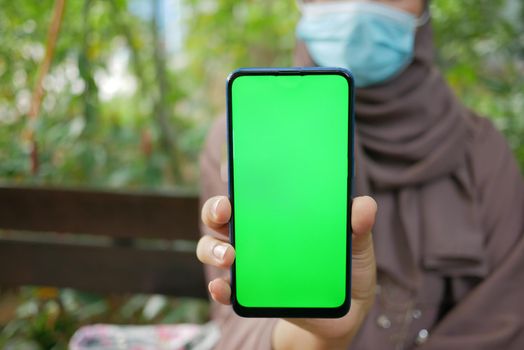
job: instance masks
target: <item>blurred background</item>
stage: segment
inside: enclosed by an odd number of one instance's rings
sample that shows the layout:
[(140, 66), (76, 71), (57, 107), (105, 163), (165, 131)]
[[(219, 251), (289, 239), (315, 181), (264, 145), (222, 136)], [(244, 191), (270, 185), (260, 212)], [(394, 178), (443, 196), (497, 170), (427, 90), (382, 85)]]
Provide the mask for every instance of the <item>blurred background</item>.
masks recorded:
[[(5, 185), (27, 185), (156, 191), (180, 189), (196, 195), (198, 191), (198, 155), (211, 121), (225, 110), (225, 78), (231, 70), (244, 66), (291, 66), (294, 43), (294, 27), (300, 15), (293, 0), (66, 0), (62, 17), (53, 16), (58, 0), (0, 0), (0, 184)], [(524, 8), (521, 0), (433, 0), (432, 5), (438, 63), (451, 85), (466, 105), (489, 117), (506, 136), (520, 164), (524, 170)], [(81, 325), (96, 322), (145, 323), (206, 322), (208, 310), (207, 302), (147, 295), (111, 296), (48, 288), (2, 289), (0, 299), (0, 348), (64, 349), (71, 334)], [(50, 28), (61, 24), (57, 36), (49, 35)]]

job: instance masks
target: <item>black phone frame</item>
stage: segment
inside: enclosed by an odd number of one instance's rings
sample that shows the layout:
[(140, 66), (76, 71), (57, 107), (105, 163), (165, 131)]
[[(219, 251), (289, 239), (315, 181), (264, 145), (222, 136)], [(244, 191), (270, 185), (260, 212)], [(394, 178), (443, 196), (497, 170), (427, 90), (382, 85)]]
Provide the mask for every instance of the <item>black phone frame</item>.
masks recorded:
[(232, 121), (232, 88), (234, 80), (240, 76), (267, 75), (273, 76), (288, 75), (339, 75), (345, 78), (348, 83), (348, 155), (349, 159), (348, 164), (347, 193), (347, 207), (346, 230), (347, 234), (346, 259), (346, 278), (347, 282), (345, 300), (339, 307), (329, 308), (292, 307), (288, 308), (274, 307), (249, 307), (241, 305), (236, 298), (236, 260), (230, 269), (231, 290), (231, 303), (234, 310), (241, 317), (274, 317), (297, 318), (341, 318), (349, 312), (351, 303), (351, 276), (352, 244), (351, 209), (353, 188), (354, 166), (354, 111), (355, 97), (354, 78), (349, 70), (336, 67), (292, 67), (290, 68), (241, 68), (233, 71), (226, 79), (227, 126), (227, 149), (228, 171), (228, 193), (231, 206), (231, 216), (229, 224), (229, 238), (231, 243), (235, 248), (234, 217), (234, 187)]

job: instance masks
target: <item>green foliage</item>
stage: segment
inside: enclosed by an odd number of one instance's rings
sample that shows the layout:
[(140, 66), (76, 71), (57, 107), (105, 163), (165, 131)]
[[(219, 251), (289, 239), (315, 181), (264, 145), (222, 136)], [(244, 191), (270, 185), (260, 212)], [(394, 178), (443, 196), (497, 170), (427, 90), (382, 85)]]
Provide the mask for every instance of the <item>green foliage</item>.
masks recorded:
[(505, 134), (521, 165), (524, 170), (524, 87), (524, 6), (520, 0), (477, 1), (471, 0), (457, 2), (452, 0), (436, 0), (433, 5), (434, 24), (439, 63), (451, 85), (464, 103), (476, 111), (493, 119), (498, 128)]
[[(168, 71), (169, 89), (160, 103), (158, 78), (165, 66), (156, 71), (155, 40), (150, 22), (137, 18), (128, 12), (126, 0), (104, 0), (68, 1), (52, 67), (49, 75), (44, 82), (45, 94), (41, 111), (35, 125), (41, 168), (37, 175), (31, 175), (29, 167), (29, 145), (26, 132), (30, 127), (27, 116), (35, 80), (45, 49), (46, 37), (54, 1), (25, 1), (15, 2), (0, 0), (0, 30), (3, 44), (0, 48), (0, 178), (11, 183), (28, 182), (32, 183), (81, 186), (138, 187), (195, 186), (195, 165), (199, 146), (204, 134), (196, 125), (194, 120), (177, 112), (174, 107), (184, 98), (185, 91), (178, 85), (178, 72)], [(99, 96), (102, 75), (111, 69), (111, 58), (127, 52), (130, 57), (129, 80), (138, 87), (132, 95), (114, 97), (109, 100), (101, 100)], [(160, 104), (168, 113), (167, 127), (159, 122), (156, 111)], [(168, 129), (176, 129), (179, 138), (169, 141)], [(177, 162), (173, 158), (174, 153), (178, 155)]]

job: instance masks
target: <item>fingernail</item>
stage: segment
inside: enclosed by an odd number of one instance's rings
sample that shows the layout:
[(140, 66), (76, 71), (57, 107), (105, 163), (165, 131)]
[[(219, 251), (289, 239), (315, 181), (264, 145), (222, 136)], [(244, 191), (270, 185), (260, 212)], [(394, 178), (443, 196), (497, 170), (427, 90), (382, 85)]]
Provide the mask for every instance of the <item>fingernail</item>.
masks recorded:
[(214, 202), (211, 207), (211, 213), (213, 217), (215, 220), (218, 219), (218, 215), (217, 212), (218, 206), (222, 198), (217, 198)]
[(217, 244), (213, 247), (212, 251), (213, 255), (219, 260), (222, 261), (224, 258), (225, 254), (227, 250), (227, 245), (221, 244)]

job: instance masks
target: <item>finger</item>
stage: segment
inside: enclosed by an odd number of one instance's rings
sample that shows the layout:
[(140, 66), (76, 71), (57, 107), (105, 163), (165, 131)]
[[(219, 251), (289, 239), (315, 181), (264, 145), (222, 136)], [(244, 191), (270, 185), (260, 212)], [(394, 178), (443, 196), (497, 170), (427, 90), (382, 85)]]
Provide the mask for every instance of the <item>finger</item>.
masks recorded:
[(233, 247), (228, 243), (213, 237), (206, 235), (201, 238), (198, 243), (196, 251), (198, 259), (203, 263), (206, 264), (222, 268), (227, 268), (231, 267), (235, 258), (235, 251)]
[(231, 292), (231, 288), (229, 283), (225, 280), (221, 278), (218, 278), (211, 281), (208, 286), (209, 291), (211, 295), (214, 300), (221, 304), (228, 305), (230, 304)]
[(231, 206), (229, 200), (226, 196), (216, 196), (210, 198), (204, 203), (201, 214), (201, 218), (205, 225), (214, 230), (224, 235), (228, 235), (228, 223), (230, 219), (231, 213)]

